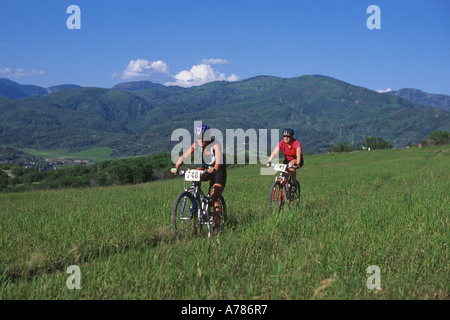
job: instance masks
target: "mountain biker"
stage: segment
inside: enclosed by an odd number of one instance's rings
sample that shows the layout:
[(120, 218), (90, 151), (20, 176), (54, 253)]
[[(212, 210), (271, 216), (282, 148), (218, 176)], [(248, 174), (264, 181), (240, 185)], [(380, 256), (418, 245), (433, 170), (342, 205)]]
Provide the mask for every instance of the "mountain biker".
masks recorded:
[(270, 167), (272, 159), (278, 154), (281, 149), (285, 157), (283, 164), (287, 164), (294, 168), (289, 169), (293, 182), (296, 180), (296, 169), (303, 167), (303, 160), (302, 149), (300, 141), (294, 138), (294, 132), (291, 128), (287, 128), (283, 130), (283, 140), (280, 141), (273, 151), (271, 155), (268, 160), (267, 167)]
[(201, 166), (195, 170), (205, 170), (209, 174), (205, 177), (201, 181), (211, 180), (212, 187), (211, 190), (211, 201), (214, 207), (213, 219), (215, 224), (215, 229), (217, 232), (220, 222), (221, 205), (218, 199), (223, 192), (226, 184), (227, 175), (225, 159), (222, 152), (220, 144), (211, 137), (211, 128), (207, 125), (203, 124), (194, 128), (195, 141), (187, 151), (179, 158), (171, 172), (176, 175), (178, 169), (183, 163), (185, 159), (191, 156), (194, 152), (201, 157), (202, 161)]

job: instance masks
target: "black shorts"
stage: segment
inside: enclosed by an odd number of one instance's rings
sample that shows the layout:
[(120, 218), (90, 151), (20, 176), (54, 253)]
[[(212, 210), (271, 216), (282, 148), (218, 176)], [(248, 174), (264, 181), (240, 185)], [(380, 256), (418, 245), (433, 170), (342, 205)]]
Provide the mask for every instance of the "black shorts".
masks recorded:
[[(227, 177), (226, 165), (219, 165), (219, 170), (218, 170), (213, 174), (206, 174), (202, 181), (210, 181), (212, 187), (215, 183), (220, 184), (225, 188)], [(199, 167), (203, 170), (207, 169), (204, 167)]]
[[(302, 154), (301, 157), (299, 167), (300, 168), (302, 167), (304, 163), (303, 156)], [(290, 161), (285, 158), (283, 162), (283, 164), (289, 164)]]
[(225, 165), (221, 166), (213, 175), (212, 173), (211, 184), (212, 185), (216, 184), (220, 184), (224, 187), (225, 187), (227, 178), (227, 174), (226, 167)]

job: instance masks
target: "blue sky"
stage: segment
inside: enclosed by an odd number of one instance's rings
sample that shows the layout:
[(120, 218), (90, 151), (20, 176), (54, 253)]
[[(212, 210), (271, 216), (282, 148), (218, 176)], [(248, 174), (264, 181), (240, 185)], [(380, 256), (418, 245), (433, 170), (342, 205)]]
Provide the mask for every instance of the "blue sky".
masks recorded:
[[(416, 88), (432, 93), (450, 94), (450, 0), (343, 0), (339, 1), (229, 0), (225, 1), (205, 0), (129, 0), (125, 1), (87, 0), (45, 0), (41, 1), (2, 0), (0, 4), (0, 76), (24, 84), (33, 84), (45, 87), (67, 83), (108, 88), (120, 82), (142, 80), (187, 86), (196, 85), (215, 80), (237, 81), (260, 75), (268, 75), (287, 78), (310, 74), (321, 74), (374, 90)], [(66, 23), (71, 14), (65, 12), (70, 5), (77, 5), (81, 11), (81, 29), (68, 29)], [(369, 29), (366, 23), (372, 14), (365, 12), (370, 5), (376, 5), (381, 9), (380, 20), (381, 29)]]

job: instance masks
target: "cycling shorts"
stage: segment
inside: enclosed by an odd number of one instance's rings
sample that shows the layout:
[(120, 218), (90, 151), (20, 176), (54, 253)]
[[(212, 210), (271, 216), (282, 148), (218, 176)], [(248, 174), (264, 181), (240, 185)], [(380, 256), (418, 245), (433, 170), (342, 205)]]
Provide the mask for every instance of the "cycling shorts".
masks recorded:
[[(300, 168), (302, 167), (304, 163), (303, 156), (302, 154), (301, 157), (299, 167)], [(283, 162), (283, 164), (288, 164), (293, 160), (288, 160), (286, 157)]]
[(225, 165), (221, 165), (219, 169), (213, 175), (212, 173), (211, 183), (212, 185), (216, 184), (220, 184), (224, 187), (225, 187), (227, 178), (227, 172), (226, 167)]

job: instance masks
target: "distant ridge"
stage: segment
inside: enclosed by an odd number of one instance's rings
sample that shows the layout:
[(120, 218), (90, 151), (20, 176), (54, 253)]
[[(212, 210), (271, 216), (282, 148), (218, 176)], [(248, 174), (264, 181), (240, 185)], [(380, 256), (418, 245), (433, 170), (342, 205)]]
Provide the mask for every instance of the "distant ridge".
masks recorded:
[(61, 90), (68, 89), (79, 88), (80, 86), (72, 84), (66, 84), (64, 85), (60, 85), (52, 86), (46, 89), (48, 93), (53, 93)]
[(22, 98), (30, 96), (46, 94), (47, 90), (38, 86), (30, 85), (21, 85), (15, 82), (5, 78), (0, 78), (0, 96), (6, 97), (14, 99)]
[[(57, 92), (61, 90), (69, 89), (80, 88), (81, 86), (73, 84), (67, 84), (57, 85), (46, 88), (38, 86), (32, 85), (23, 85), (6, 78), (0, 78), (0, 97), (5, 97), (15, 99), (26, 98), (26, 97), (43, 95)], [(149, 81), (132, 81), (120, 83), (112, 87), (113, 90), (121, 90), (131, 92), (142, 90), (151, 89), (160, 87), (164, 87), (164, 85), (158, 83), (154, 83)]]
[(0, 78), (0, 97), (6, 97), (14, 99), (27, 98), (25, 97), (44, 95), (49, 93), (53, 93), (63, 89), (67, 89), (76, 88), (80, 86), (71, 84), (62, 85), (58, 85), (47, 88), (45, 88), (33, 85), (23, 85), (6, 78)]
[(441, 94), (432, 94), (425, 92), (421, 90), (409, 88), (404, 88), (399, 90), (387, 92), (386, 94), (399, 97), (405, 99), (409, 101), (416, 102), (427, 106), (439, 108), (443, 109), (450, 112), (450, 96)]
[(129, 81), (131, 82), (126, 82), (120, 83), (112, 87), (112, 89), (117, 90), (131, 91), (129, 92), (141, 90), (150, 89), (151, 89), (159, 87), (163, 87), (163, 85), (161, 84), (153, 83), (149, 81)]

